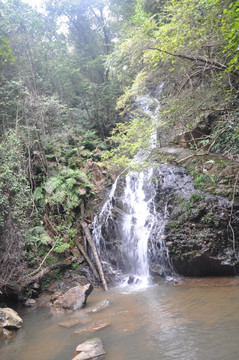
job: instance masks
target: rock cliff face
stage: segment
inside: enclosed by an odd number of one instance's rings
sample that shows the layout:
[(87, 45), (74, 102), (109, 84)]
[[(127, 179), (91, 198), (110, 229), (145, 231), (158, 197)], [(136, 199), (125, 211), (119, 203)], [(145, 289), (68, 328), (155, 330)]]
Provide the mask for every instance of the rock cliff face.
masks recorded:
[(173, 266), (176, 272), (183, 275), (190, 276), (233, 275), (237, 273), (239, 269), (238, 256), (238, 242), (239, 230), (238, 232), (239, 219), (235, 210), (231, 216), (231, 204), (227, 200), (200, 192), (196, 192), (187, 199), (179, 196), (175, 196), (171, 198), (171, 211), (168, 223), (165, 232), (165, 240)]
[[(237, 200), (239, 192), (237, 180), (239, 169), (238, 163), (214, 155), (194, 156), (193, 151), (177, 148), (163, 148), (155, 150), (152, 156), (155, 160), (164, 162), (167, 157), (167, 163), (180, 164), (182, 163), (189, 173), (189, 170), (194, 177), (195, 191), (191, 194), (189, 198), (181, 194), (175, 194), (170, 198), (171, 208), (168, 224), (165, 229), (165, 242), (174, 268), (177, 273), (188, 276), (233, 275), (239, 273), (239, 205)], [(159, 194), (163, 190), (158, 188)], [(233, 201), (228, 199), (233, 197)]]
[[(187, 170), (178, 166), (161, 164), (153, 168), (152, 178), (146, 182), (143, 187), (145, 192), (145, 199), (151, 196), (152, 202), (149, 207), (152, 217), (153, 224), (148, 241), (148, 263), (151, 274), (163, 276), (171, 274), (175, 272), (186, 276), (204, 276), (233, 275), (239, 273), (239, 208), (236, 202), (232, 202), (224, 197), (204, 192), (195, 186), (195, 183)], [(122, 226), (124, 214), (128, 212), (129, 204), (124, 196), (125, 176), (120, 176), (117, 185), (106, 212), (101, 214), (101, 236), (99, 241), (101, 249), (101, 255), (104, 259), (117, 268), (128, 270), (124, 260), (127, 252), (122, 233), (124, 227)], [(162, 150), (159, 151), (161, 155), (157, 154), (158, 161), (163, 163)], [(154, 187), (154, 193), (152, 197), (152, 188), (146, 185), (150, 180)], [(211, 181), (213, 188), (217, 190), (216, 184)], [(228, 191), (230, 185), (226, 182), (225, 187)], [(222, 184), (220, 188), (223, 194), (224, 190)], [(172, 162), (176, 163), (174, 155)], [(156, 161), (156, 152), (153, 156)], [(230, 189), (233, 193), (233, 185)]]

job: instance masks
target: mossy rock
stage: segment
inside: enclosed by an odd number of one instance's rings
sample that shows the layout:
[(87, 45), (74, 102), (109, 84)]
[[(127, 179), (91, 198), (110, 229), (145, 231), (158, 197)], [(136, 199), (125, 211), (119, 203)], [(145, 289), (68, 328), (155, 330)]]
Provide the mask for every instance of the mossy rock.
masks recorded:
[(237, 184), (237, 175), (239, 172), (239, 165), (237, 162), (223, 158), (215, 154), (206, 154), (183, 148), (174, 147), (155, 148), (150, 155), (149, 160), (156, 163), (163, 163), (177, 165), (186, 168), (192, 176), (195, 182), (195, 185), (201, 190), (208, 193), (232, 199), (235, 190), (235, 198), (239, 198), (239, 180)]

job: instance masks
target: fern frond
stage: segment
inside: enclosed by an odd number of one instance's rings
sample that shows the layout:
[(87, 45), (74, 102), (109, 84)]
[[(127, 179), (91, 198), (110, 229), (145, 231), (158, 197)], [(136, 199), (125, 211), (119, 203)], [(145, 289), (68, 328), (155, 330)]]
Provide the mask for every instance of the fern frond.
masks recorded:
[(60, 187), (62, 183), (62, 179), (63, 180), (61, 176), (57, 176), (59, 177), (51, 177), (45, 184), (45, 189), (48, 194), (49, 194), (53, 193), (56, 189)]

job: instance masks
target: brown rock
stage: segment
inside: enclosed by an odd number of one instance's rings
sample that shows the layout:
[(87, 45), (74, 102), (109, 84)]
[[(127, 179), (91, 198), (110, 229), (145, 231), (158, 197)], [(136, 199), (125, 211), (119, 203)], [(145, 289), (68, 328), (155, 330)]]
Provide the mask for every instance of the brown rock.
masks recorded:
[(98, 338), (93, 338), (77, 346), (76, 351), (76, 356), (72, 359), (75, 360), (81, 360), (96, 359), (101, 356), (104, 355), (105, 355), (105, 353), (101, 340)]
[(10, 308), (1, 308), (0, 311), (0, 325), (3, 329), (4, 328), (11, 330), (15, 330), (21, 328), (21, 326), (23, 321), (20, 317), (17, 312)]
[(79, 285), (70, 289), (64, 294), (60, 296), (59, 297), (53, 304), (53, 306), (52, 310), (68, 310), (73, 311), (82, 309), (85, 305), (87, 298), (92, 291), (94, 287), (90, 284), (88, 284), (84, 286)]
[(97, 322), (99, 323), (95, 323), (91, 324), (88, 326), (84, 328), (76, 329), (78, 330), (74, 331), (74, 334), (79, 334), (87, 332), (92, 333), (99, 330), (104, 328), (112, 324), (108, 323), (109, 322)]
[(85, 311), (88, 313), (93, 313), (98, 312), (105, 309), (106, 308), (110, 305), (110, 301), (107, 299), (104, 300), (98, 303), (94, 306), (86, 309)]

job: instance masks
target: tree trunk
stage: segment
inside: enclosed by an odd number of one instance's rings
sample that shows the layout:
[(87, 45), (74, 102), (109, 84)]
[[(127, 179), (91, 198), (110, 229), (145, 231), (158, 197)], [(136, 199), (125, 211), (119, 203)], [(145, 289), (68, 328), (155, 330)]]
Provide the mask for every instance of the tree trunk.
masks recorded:
[(94, 256), (99, 273), (100, 277), (104, 290), (107, 291), (108, 289), (108, 287), (105, 279), (103, 270), (99, 257), (96, 247), (91, 236), (90, 230), (89, 229), (85, 221), (84, 220), (80, 220), (80, 223), (84, 231), (86, 238), (90, 245)]
[(95, 277), (99, 280), (100, 280), (99, 274), (98, 273), (94, 265), (91, 261), (86, 252), (84, 248), (77, 239), (76, 241), (76, 244), (82, 254), (89, 265), (93, 272)]

